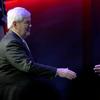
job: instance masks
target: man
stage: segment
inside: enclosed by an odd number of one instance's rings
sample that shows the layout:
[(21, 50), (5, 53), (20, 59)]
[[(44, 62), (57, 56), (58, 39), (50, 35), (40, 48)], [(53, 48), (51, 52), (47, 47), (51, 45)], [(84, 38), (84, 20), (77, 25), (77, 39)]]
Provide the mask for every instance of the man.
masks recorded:
[(29, 93), (29, 87), (32, 87), (30, 86), (35, 84), (33, 83), (31, 84), (33, 78), (36, 77), (46, 77), (50, 79), (57, 76), (64, 78), (67, 78), (71, 80), (77, 77), (75, 72), (70, 70), (67, 68), (57, 68), (41, 64), (35, 63), (32, 56), (29, 48), (27, 44), (24, 39), (28, 36), (30, 35), (31, 21), (31, 15), (29, 11), (28, 11), (24, 8), (20, 7), (16, 7), (16, 8), (9, 10), (7, 14), (7, 25), (9, 30), (5, 36), (2, 39), (0, 43), (0, 96), (1, 94), (0, 100), (22, 100), (24, 97), (24, 100), (28, 100), (27, 99), (31, 100), (32, 95), (34, 98), (35, 94), (33, 92)]

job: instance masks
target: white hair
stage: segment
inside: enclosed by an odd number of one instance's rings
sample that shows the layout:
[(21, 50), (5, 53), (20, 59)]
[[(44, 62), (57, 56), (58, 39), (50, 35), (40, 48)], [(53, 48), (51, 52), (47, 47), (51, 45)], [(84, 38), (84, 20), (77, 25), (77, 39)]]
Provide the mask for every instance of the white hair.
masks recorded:
[(14, 21), (21, 21), (26, 17), (30, 17), (31, 15), (31, 13), (27, 10), (24, 8), (20, 7), (16, 7), (12, 9), (10, 9), (7, 13), (7, 25), (8, 29), (12, 27)]

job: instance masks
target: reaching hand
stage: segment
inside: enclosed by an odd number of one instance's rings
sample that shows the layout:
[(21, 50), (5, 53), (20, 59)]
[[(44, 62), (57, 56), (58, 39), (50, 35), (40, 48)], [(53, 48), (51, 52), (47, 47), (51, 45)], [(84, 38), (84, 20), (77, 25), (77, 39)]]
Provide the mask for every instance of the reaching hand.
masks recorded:
[(76, 78), (76, 73), (75, 72), (70, 70), (67, 68), (57, 68), (57, 75), (60, 77), (67, 78), (71, 80)]
[(100, 74), (100, 64), (96, 65), (95, 65), (94, 69), (95, 73), (96, 73)]

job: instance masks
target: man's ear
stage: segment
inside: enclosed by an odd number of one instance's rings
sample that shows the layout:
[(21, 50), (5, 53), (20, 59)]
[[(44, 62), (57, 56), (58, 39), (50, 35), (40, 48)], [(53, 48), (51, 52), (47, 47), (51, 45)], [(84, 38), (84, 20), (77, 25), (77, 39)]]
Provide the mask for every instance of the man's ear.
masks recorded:
[(16, 21), (14, 21), (13, 24), (14, 27), (18, 26), (17, 25)]

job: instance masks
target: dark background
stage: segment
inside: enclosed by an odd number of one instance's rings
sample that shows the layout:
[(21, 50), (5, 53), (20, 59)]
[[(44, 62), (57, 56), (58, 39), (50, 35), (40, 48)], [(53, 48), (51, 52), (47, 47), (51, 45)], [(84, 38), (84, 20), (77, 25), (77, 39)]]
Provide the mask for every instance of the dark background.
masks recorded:
[(78, 77), (74, 80), (71, 81), (67, 79), (61, 78), (58, 77), (51, 80), (44, 79), (38, 79), (36, 84), (36, 88), (40, 94), (44, 96), (42, 97), (48, 96), (48, 99), (63, 100), (75, 100), (87, 99), (91, 98), (95, 100), (99, 100), (100, 96), (99, 97), (99, 92), (97, 92), (100, 88), (99, 83), (100, 85), (100, 79), (93, 71), (93, 69), (94, 65), (100, 63), (100, 52), (99, 54), (100, 48), (99, 44), (100, 38), (100, 15), (99, 11), (100, 7), (100, 1), (98, 0), (29, 0), (6, 0), (6, 10), (10, 10), (9, 9), (17, 6), (21, 6), (26, 8), (31, 12), (32, 16), (32, 27), (31, 34), (27, 40), (28, 43), (32, 52), (35, 61), (41, 63), (53, 66), (54, 67), (68, 67), (68, 68), (73, 70), (77, 73)]

